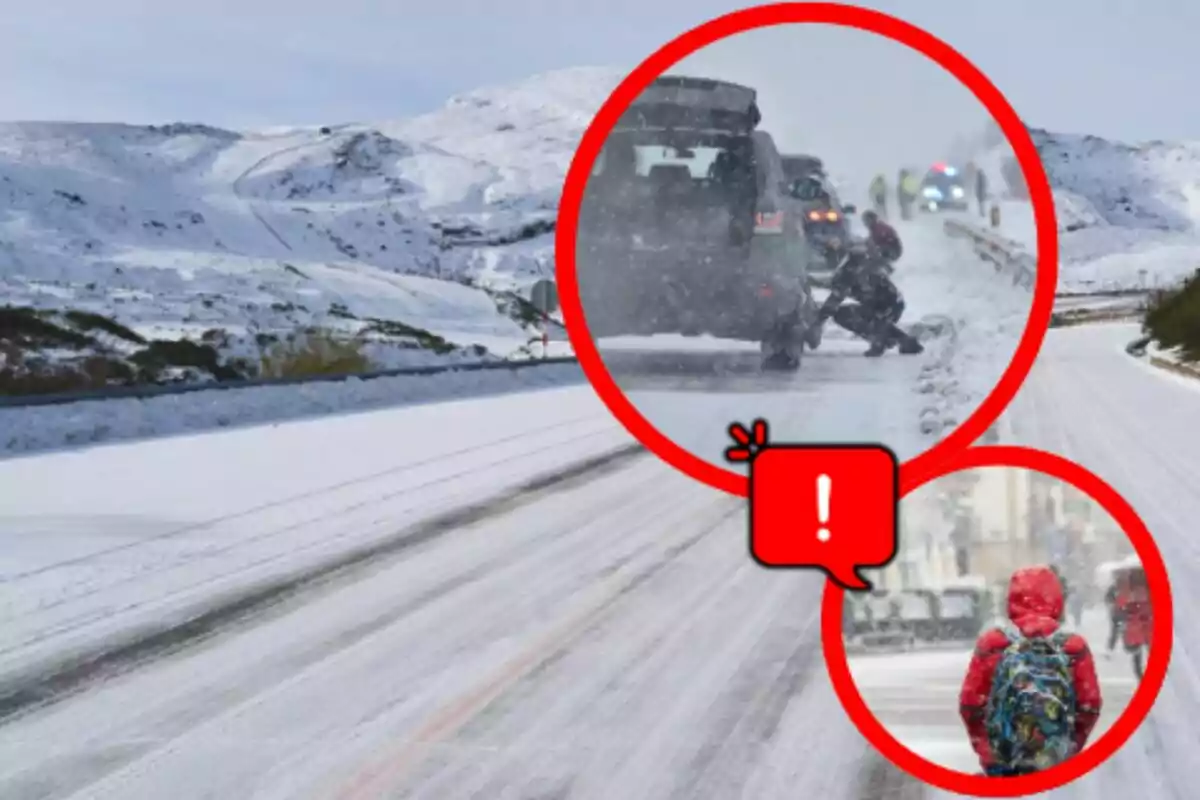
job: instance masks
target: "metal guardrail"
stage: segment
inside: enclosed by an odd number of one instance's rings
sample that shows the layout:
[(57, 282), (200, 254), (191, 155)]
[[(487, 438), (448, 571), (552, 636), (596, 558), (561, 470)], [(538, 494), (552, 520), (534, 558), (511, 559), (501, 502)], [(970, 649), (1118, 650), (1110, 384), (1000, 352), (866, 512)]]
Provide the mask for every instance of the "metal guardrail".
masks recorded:
[[(960, 239), (970, 239), (980, 257), (995, 264), (997, 271), (1012, 271), (1015, 283), (1019, 283), (1032, 290), (1036, 276), (1035, 260), (1022, 245), (990, 231), (956, 220), (945, 220), (944, 229), (947, 236)], [(1138, 319), (1142, 311), (1133, 309), (1092, 309), (1088, 310), (1057, 312), (1051, 316), (1051, 327), (1062, 327), (1090, 322)], [(1183, 363), (1149, 353), (1148, 363), (1172, 373), (1200, 380), (1200, 364)], [(1143, 336), (1126, 345), (1125, 352), (1131, 356), (1141, 358), (1146, 357), (1153, 337)], [(1083, 292), (1075, 296), (1110, 297), (1145, 294), (1145, 290)]]
[(427, 376), (454, 372), (509, 371), (555, 365), (578, 364), (577, 358), (573, 356), (490, 361), (398, 368), (358, 373), (311, 376), (291, 378), (271, 378), (205, 383), (156, 384), (133, 386), (126, 386), (38, 395), (20, 395), (0, 396), (0, 408), (17, 408), (56, 405), (118, 399), (143, 399), (161, 396), (291, 385), (345, 382), (351, 380), (365, 381), (383, 378), (410, 376)]
[(1052, 313), (1049, 327), (1056, 328), (1076, 326), (1100, 322), (1123, 321), (1131, 321), (1141, 319), (1144, 313), (1139, 309), (1133, 308), (1117, 308), (1113, 309), (1086, 309), (1059, 311)]
[[(1007, 271), (1013, 275), (1014, 282), (1032, 290), (1036, 282), (1036, 259), (1024, 246), (993, 231), (954, 219), (944, 221), (945, 234), (951, 238), (970, 239), (978, 256), (994, 264), (998, 272)], [(1052, 312), (1049, 325), (1052, 329), (1101, 322), (1110, 322), (1140, 319), (1145, 311), (1140, 305), (1092, 308), (1066, 308)], [(1058, 294), (1058, 298), (1144, 298), (1147, 292), (1143, 288)]]
[(945, 234), (951, 238), (971, 240), (978, 256), (994, 265), (997, 272), (1007, 272), (1012, 276), (1013, 284), (1032, 291), (1036, 281), (1036, 259), (1021, 244), (989, 230), (954, 219), (946, 219), (943, 226)]

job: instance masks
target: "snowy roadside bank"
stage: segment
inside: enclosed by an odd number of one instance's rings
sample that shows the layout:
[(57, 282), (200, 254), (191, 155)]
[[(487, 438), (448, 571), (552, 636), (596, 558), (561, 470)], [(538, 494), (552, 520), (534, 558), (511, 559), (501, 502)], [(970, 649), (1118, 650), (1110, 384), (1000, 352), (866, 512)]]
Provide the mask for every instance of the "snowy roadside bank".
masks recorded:
[[(931, 360), (922, 367), (916, 390), (925, 397), (920, 416), (920, 430), (925, 437), (942, 437), (957, 427), (976, 410), (991, 391), (1011, 360), (1016, 345), (1028, 321), (1036, 267), (1024, 253), (1004, 250), (988, 230), (955, 218), (949, 218), (942, 223), (942, 233), (949, 239), (970, 247), (981, 261), (985, 276), (982, 280), (964, 281), (955, 287), (956, 299), (953, 314), (938, 315), (926, 321), (945, 327), (946, 334), (934, 340)], [(995, 269), (989, 280), (985, 264)]]
[(1156, 367), (1184, 377), (1200, 380), (1200, 364), (1188, 361), (1181, 357), (1175, 349), (1165, 349), (1150, 341), (1144, 350), (1148, 363)]
[(0, 408), (0, 459), (53, 450), (84, 447), (127, 440), (202, 432), (208, 430), (274, 423), (315, 416), (442, 401), (465, 397), (510, 393), (582, 383), (586, 380), (577, 363), (542, 365), (534, 361), (518, 368), (487, 371), (452, 371), (429, 375), (407, 375), (366, 380), (355, 378), (338, 382), (243, 388), (136, 399), (130, 398), (22, 408)]

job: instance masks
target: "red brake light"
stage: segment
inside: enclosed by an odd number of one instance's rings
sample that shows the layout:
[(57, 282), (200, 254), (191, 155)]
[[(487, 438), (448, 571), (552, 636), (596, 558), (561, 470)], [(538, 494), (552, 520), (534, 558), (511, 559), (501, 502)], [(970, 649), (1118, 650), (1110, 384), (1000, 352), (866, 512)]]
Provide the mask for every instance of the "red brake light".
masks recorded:
[(759, 289), (759, 295), (762, 297), (773, 297), (773, 290), (771, 286), (763, 284)]

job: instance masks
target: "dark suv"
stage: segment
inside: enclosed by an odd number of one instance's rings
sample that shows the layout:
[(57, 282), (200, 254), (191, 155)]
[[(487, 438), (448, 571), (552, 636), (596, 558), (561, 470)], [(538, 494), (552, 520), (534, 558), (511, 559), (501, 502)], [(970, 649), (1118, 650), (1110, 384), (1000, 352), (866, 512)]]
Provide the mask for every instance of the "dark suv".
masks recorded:
[(786, 198), (787, 179), (771, 136), (757, 128), (760, 120), (755, 90), (732, 83), (691, 77), (665, 76), (656, 80), (618, 121), (598, 159), (583, 200), (578, 235), (577, 271), (582, 303), (590, 332), (596, 337), (674, 333), (753, 341), (762, 345), (765, 366), (796, 369), (804, 342), (814, 349), (820, 343), (820, 326), (815, 324), (817, 307), (809, 289), (808, 268), (813, 255), (804, 237), (796, 205)]
[(817, 157), (805, 154), (784, 154), (781, 158), (786, 178), (790, 183), (812, 175), (817, 175), (821, 177), (827, 177), (823, 160)]

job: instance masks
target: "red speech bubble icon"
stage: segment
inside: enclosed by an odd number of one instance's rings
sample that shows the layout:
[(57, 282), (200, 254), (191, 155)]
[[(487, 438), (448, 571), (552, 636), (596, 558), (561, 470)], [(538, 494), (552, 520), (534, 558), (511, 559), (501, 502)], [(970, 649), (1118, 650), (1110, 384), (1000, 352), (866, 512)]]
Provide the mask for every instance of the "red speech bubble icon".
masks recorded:
[(769, 568), (820, 568), (838, 585), (850, 591), (869, 591), (872, 587), (856, 569), (885, 567), (896, 554), (898, 537), (898, 459), (892, 450), (879, 444), (811, 445), (770, 442), (766, 420), (756, 420), (749, 431), (734, 422), (728, 430), (736, 445), (725, 451), (730, 462), (750, 464), (750, 551), (757, 562)]
[(1127, 536), (1143, 569), (1153, 609), (1148, 654), (1143, 673), (1127, 706), (1098, 739), (1060, 764), (1030, 775), (998, 778), (957, 771), (925, 759), (900, 741), (876, 716), (857, 687), (850, 665), (844, 638), (845, 593), (837, 586), (827, 583), (822, 605), (822, 643), (828, 671), (834, 688), (847, 713), (862, 735), (897, 767), (925, 783), (959, 795), (979, 797), (1026, 797), (1052, 791), (1084, 776), (1113, 756), (1130, 738), (1147, 717), (1164, 684), (1173, 648), (1173, 605), (1171, 587), (1162, 555), (1138, 513), (1107, 483), (1083, 467), (1060, 456), (1028, 448), (1011, 446), (988, 446), (968, 449), (940, 470), (910, 480), (906, 475), (902, 489), (904, 497), (932, 481), (961, 471), (992, 467), (1006, 467), (1042, 473), (1074, 487), (1097, 503)]

